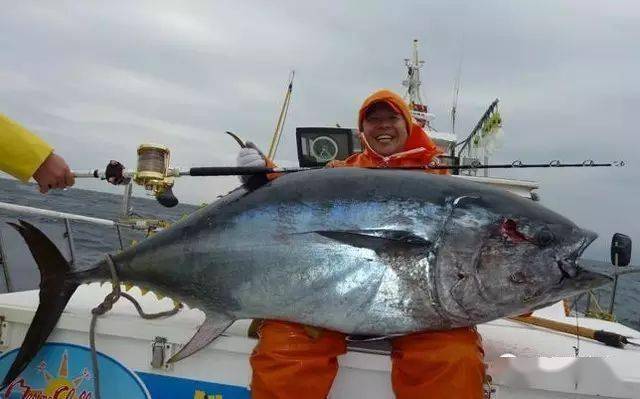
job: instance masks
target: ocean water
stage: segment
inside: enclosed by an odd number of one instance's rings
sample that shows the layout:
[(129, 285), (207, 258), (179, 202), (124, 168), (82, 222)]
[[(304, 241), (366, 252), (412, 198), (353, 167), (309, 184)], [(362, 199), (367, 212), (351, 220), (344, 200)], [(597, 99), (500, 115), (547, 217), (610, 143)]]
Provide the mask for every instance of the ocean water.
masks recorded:
[[(40, 194), (33, 184), (26, 185), (14, 180), (0, 178), (0, 202), (70, 213), (110, 220), (119, 220), (122, 216), (122, 196), (95, 191), (76, 189), (72, 188), (65, 191), (53, 190), (45, 195)], [(80, 265), (91, 264), (108, 252), (121, 249), (117, 232), (114, 227), (96, 225), (72, 220), (71, 225), (75, 246), (75, 262)], [(9, 260), (18, 258), (16, 251), (27, 251), (27, 247), (22, 245), (17, 234), (6, 222), (15, 222), (19, 218), (33, 223), (43, 230), (58, 244), (63, 253), (69, 257), (69, 251), (65, 245), (59, 245), (66, 243), (63, 234), (65, 230), (63, 220), (39, 216), (27, 216), (0, 209), (0, 232), (5, 243), (10, 242), (9, 248), (5, 248), (5, 255)], [(130, 204), (135, 215), (149, 218), (176, 221), (198, 209), (197, 206), (181, 204), (173, 208), (165, 208), (151, 198), (132, 197)], [(14, 290), (33, 288), (40, 282), (37, 270), (11, 267), (11, 278)], [(121, 227), (122, 240), (125, 247), (130, 246), (133, 241), (139, 241), (145, 238), (145, 232)], [(7, 289), (0, 284), (0, 292)], [(17, 245), (21, 248), (12, 248)]]
[[(114, 220), (121, 217), (122, 197), (117, 195), (89, 190), (71, 189), (64, 191), (53, 191), (46, 195), (39, 194), (34, 185), (26, 185), (14, 180), (0, 178), (0, 202), (9, 203)], [(75, 243), (75, 261), (79, 264), (90, 264), (107, 252), (118, 249), (120, 244), (114, 227), (98, 226), (80, 222), (72, 222), (72, 231)], [(631, 274), (620, 277), (616, 296), (614, 312), (618, 321), (640, 331), (640, 274)], [(174, 208), (165, 208), (152, 199), (133, 197), (131, 203), (135, 213), (145, 217), (175, 221), (196, 210), (198, 206), (180, 204)], [(59, 236), (57, 243), (63, 242), (64, 225), (62, 221), (43, 217), (27, 217), (10, 213), (0, 209), (0, 234), (8, 235), (16, 233), (4, 222), (15, 222), (18, 217), (35, 223), (47, 232)], [(14, 289), (34, 289), (40, 281), (35, 266), (31, 270), (11, 269), (11, 276)], [(607, 311), (610, 302), (611, 286), (605, 286), (594, 292), (602, 308)], [(124, 245), (130, 245), (133, 240), (139, 241), (145, 237), (143, 232), (121, 229)], [(591, 268), (604, 270), (613, 269), (611, 265), (601, 260), (593, 260), (583, 259), (581, 263)], [(573, 300), (579, 311), (583, 311), (586, 305), (585, 296)], [(26, 251), (26, 247), (9, 248), (14, 251)]]

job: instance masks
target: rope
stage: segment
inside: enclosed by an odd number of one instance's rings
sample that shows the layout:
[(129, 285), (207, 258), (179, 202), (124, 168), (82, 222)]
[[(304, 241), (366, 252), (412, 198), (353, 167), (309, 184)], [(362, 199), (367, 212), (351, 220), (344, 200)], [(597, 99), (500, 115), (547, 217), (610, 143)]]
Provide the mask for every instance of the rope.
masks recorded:
[(110, 255), (106, 253), (105, 258), (111, 274), (112, 290), (104, 299), (105, 300), (91, 311), (92, 317), (90, 327), (89, 338), (90, 342), (94, 380), (94, 391), (96, 399), (101, 399), (100, 393), (99, 372), (96, 347), (95, 342), (95, 330), (98, 317), (110, 311), (115, 303), (123, 296), (132, 303), (140, 316), (144, 319), (154, 319), (174, 315), (184, 306), (180, 303), (175, 305), (173, 309), (157, 313), (148, 313), (144, 312), (137, 300), (130, 295), (121, 291), (120, 286), (120, 282), (115, 265)]
[(596, 309), (594, 310), (590, 309), (586, 309), (585, 316), (610, 321), (615, 321), (615, 316), (608, 312), (603, 310), (599, 304), (598, 298), (594, 294), (591, 290), (587, 292), (591, 299), (590, 303), (594, 305)]

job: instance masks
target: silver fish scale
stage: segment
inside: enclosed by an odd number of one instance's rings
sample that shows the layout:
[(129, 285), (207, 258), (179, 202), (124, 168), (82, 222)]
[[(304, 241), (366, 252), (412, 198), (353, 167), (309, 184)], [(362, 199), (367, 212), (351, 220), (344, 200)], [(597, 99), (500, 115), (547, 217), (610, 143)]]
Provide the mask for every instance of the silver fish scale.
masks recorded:
[[(315, 231), (385, 230), (394, 231), (412, 231), (428, 241), (433, 241), (437, 223), (433, 217), (442, 218), (442, 212), (422, 207), (417, 203), (337, 202), (332, 205), (307, 203), (291, 204), (284, 203), (258, 210), (250, 210), (237, 216), (232, 224), (238, 228), (237, 232), (227, 231), (229, 237), (243, 236), (244, 240), (222, 240), (221, 251), (256, 252), (255, 242), (260, 242), (261, 261), (245, 265), (251, 278), (240, 283), (239, 289), (233, 293), (233, 298), (246, 313), (244, 317), (257, 317), (266, 313), (274, 318), (287, 319), (294, 313), (297, 321), (357, 334), (390, 333), (416, 329), (416, 324), (409, 314), (418, 312), (432, 318), (436, 314), (429, 310), (429, 305), (420, 286), (420, 298), (417, 302), (413, 295), (407, 295), (406, 278), (418, 282), (428, 271), (428, 260), (421, 271), (411, 265), (399, 263), (394, 268), (389, 265), (397, 260), (381, 257), (372, 250), (339, 243), (319, 235)], [(283, 208), (288, 210), (286, 219), (282, 217)]]

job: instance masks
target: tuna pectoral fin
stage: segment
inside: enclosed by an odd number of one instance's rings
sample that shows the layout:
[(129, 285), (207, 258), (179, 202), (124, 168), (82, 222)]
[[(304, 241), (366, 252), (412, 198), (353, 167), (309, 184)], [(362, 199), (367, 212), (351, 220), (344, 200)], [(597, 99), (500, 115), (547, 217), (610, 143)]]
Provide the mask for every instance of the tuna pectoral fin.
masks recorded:
[(315, 233), (348, 245), (361, 248), (365, 248), (373, 250), (380, 255), (399, 251), (424, 250), (429, 250), (432, 246), (431, 242), (409, 231), (399, 230), (390, 230), (379, 229), (375, 230), (359, 230), (337, 231), (315, 231)]
[(4, 378), (0, 390), (4, 388), (16, 378), (36, 355), (54, 328), (68, 301), (77, 288), (78, 284), (68, 278), (69, 265), (57, 248), (40, 230), (26, 222), (20, 220), (20, 224), (10, 223), (24, 238), (40, 270), (41, 278), (39, 299), (40, 303), (16, 358)]
[(185, 358), (195, 353), (206, 346), (226, 330), (234, 321), (234, 320), (222, 315), (216, 315), (216, 317), (207, 316), (204, 322), (196, 333), (186, 345), (177, 353), (171, 357), (168, 361), (170, 363), (176, 362)]

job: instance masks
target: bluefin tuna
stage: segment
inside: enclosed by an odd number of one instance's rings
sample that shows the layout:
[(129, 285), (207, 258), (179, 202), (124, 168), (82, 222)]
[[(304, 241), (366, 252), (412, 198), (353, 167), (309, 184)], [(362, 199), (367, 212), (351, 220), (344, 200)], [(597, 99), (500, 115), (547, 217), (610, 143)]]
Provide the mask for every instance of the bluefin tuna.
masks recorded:
[[(356, 335), (383, 336), (470, 326), (507, 316), (522, 314), (611, 281), (609, 277), (582, 269), (576, 260), (597, 236), (536, 202), (513, 195), (503, 190), (458, 178), (411, 171), (338, 168), (288, 174), (256, 189), (241, 187), (130, 249), (111, 255), (120, 281), (151, 289), (205, 312), (207, 318), (195, 335), (170, 361), (183, 359), (210, 343), (236, 320), (256, 318), (287, 320)], [(26, 367), (50, 334), (78, 284), (112, 279), (106, 259), (89, 267), (71, 268), (56, 248), (39, 230), (24, 221), (15, 226), (28, 243), (42, 276), (40, 304), (17, 357), (3, 382), (4, 387)]]

